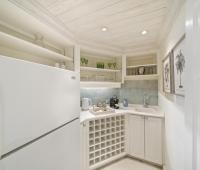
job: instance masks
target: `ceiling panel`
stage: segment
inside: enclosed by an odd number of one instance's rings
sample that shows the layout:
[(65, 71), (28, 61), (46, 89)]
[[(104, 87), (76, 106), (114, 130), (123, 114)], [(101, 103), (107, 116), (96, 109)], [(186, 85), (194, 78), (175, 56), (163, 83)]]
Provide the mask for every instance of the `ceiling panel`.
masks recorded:
[[(158, 37), (162, 29), (162, 26), (165, 21), (167, 10), (167, 0), (37, 0), (38, 4), (39, 4), (53, 16), (58, 20), (64, 24), (78, 39), (92, 43), (97, 43), (120, 48), (130, 50), (132, 50), (128, 48), (142, 47), (143, 45), (145, 50), (149, 45), (149, 49), (150, 48), (156, 47)], [(108, 28), (108, 32), (102, 32), (101, 29), (104, 25)], [(142, 30), (147, 30), (148, 34), (144, 36), (140, 35)]]

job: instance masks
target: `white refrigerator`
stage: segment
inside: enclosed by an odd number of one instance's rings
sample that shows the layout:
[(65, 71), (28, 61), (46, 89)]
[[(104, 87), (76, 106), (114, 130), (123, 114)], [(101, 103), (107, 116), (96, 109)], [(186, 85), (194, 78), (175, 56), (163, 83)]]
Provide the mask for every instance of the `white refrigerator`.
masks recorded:
[(0, 56), (0, 170), (80, 170), (80, 130), (79, 126), (80, 102), (80, 87), (79, 74), (74, 72), (30, 62), (11, 58), (3, 56)]

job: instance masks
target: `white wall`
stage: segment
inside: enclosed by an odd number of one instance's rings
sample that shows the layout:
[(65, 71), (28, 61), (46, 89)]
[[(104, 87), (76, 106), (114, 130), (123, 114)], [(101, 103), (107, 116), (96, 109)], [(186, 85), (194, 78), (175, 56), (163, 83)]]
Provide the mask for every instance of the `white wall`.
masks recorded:
[[(200, 0), (187, 0), (186, 9), (186, 35), (186, 50), (187, 54), (186, 61), (187, 65), (186, 70), (186, 74), (187, 79), (186, 84), (186, 92), (187, 97), (185, 102), (187, 110), (185, 117), (186, 130), (185, 147), (185, 155), (187, 155), (185, 158), (185, 170), (191, 169), (191, 162), (192, 164), (192, 170), (200, 170), (200, 87), (200, 50), (199, 46), (200, 40)], [(190, 157), (190, 164), (187, 162)]]
[[(166, 115), (165, 120), (165, 139), (166, 147), (165, 158), (166, 170), (183, 170), (185, 165), (184, 166), (185, 158), (185, 142), (184, 144), (186, 134), (185, 121), (185, 98), (172, 95), (167, 95), (162, 92), (162, 77), (161, 66), (159, 69), (161, 75), (159, 81), (159, 104), (162, 108), (164, 111)], [(179, 9), (176, 13), (176, 17), (174, 18), (173, 23), (169, 32), (166, 36), (165, 41), (163, 42), (158, 54), (159, 54), (159, 63), (160, 67), (162, 64), (162, 60), (167, 54), (174, 46), (183, 35), (185, 32), (185, 3), (182, 3), (182, 4)], [(189, 170), (191, 169), (186, 169)]]

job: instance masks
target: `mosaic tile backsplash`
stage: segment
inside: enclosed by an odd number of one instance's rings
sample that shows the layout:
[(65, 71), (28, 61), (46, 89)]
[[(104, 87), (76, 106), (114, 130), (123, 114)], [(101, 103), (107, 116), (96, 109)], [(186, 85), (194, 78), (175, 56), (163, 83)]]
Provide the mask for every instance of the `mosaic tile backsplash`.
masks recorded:
[(114, 95), (115, 95), (119, 98), (121, 102), (126, 98), (130, 104), (143, 104), (143, 97), (145, 94), (149, 96), (150, 98), (149, 102), (151, 106), (152, 105), (158, 105), (158, 81), (156, 80), (143, 80), (139, 81), (124, 81), (126, 82), (122, 85), (121, 89), (114, 89), (110, 88), (106, 89), (102, 88), (94, 88), (96, 89), (91, 88), (87, 88), (81, 89), (81, 98), (84, 97), (91, 98), (93, 103), (94, 104), (95, 104), (100, 101), (109, 101), (110, 98)]

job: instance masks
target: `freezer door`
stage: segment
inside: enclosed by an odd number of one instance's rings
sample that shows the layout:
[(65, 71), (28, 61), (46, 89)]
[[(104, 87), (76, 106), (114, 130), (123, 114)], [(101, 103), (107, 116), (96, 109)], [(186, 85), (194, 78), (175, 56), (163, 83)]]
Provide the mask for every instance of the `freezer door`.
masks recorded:
[(2, 160), (1, 161), (2, 170), (80, 170), (80, 126), (79, 119), (69, 124), (47, 136), (10, 155)]
[(2, 56), (0, 56), (0, 123), (1, 129), (0, 133), (1, 155), (6, 153), (30, 141), (79, 116), (80, 110), (80, 97), (79, 74), (74, 72), (25, 61)]

